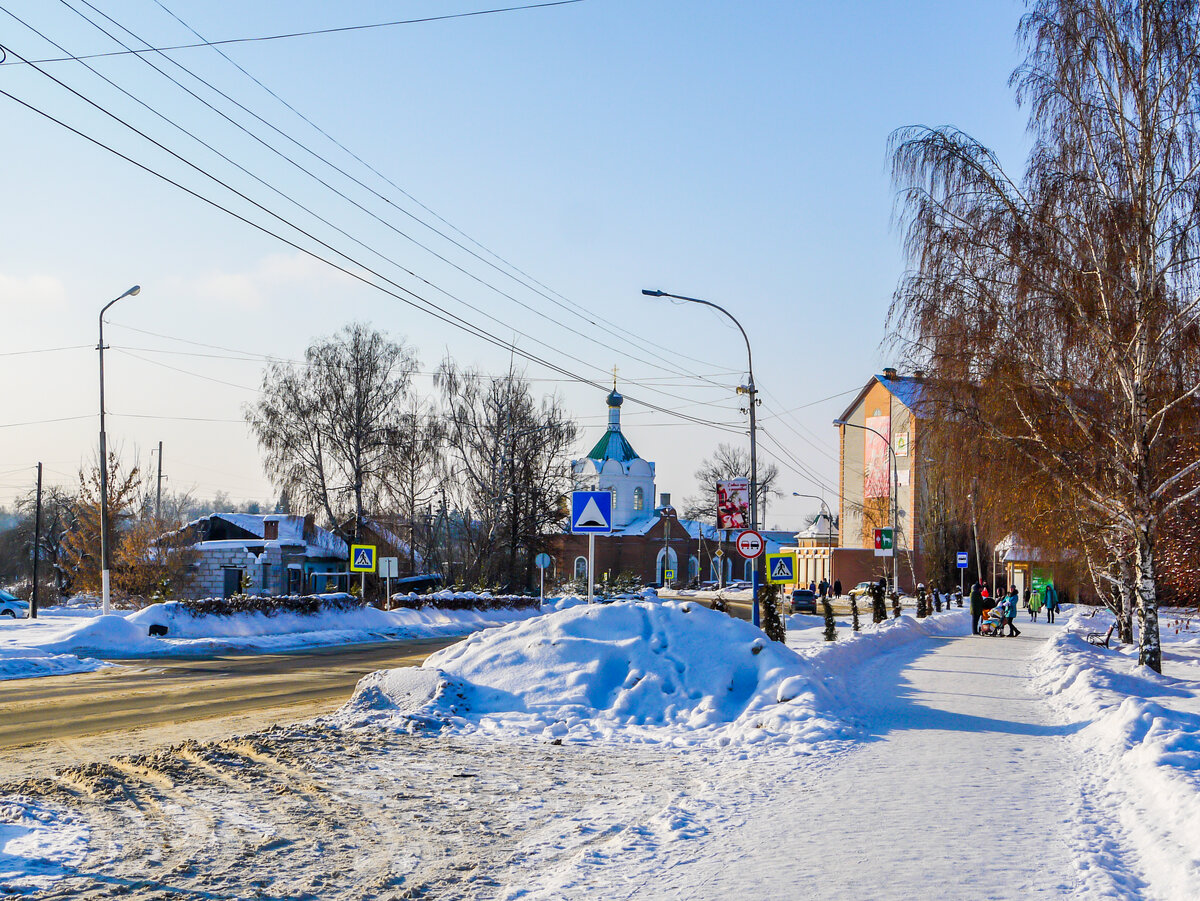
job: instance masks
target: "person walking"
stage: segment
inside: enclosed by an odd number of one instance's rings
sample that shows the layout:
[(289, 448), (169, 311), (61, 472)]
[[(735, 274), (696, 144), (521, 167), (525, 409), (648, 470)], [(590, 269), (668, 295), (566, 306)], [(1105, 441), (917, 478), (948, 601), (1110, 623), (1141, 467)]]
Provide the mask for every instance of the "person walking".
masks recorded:
[(843, 593), (842, 586), (840, 579), (835, 579), (833, 585), (833, 589), (835, 597), (839, 599), (841, 598)]
[(980, 622), (985, 605), (984, 600), (984, 596), (986, 589), (983, 585), (982, 580), (972, 584), (970, 591), (970, 608), (972, 620), (972, 634), (976, 635), (980, 634)]
[(1008, 637), (1017, 637), (1022, 633), (1015, 627), (1015, 620), (1017, 613), (1019, 601), (1019, 594), (1017, 589), (1014, 585), (1009, 590), (1003, 602), (1005, 605), (1005, 617), (1004, 624), (1008, 626)]
[(1045, 607), (1048, 623), (1053, 624), (1055, 620), (1055, 615), (1059, 606), (1058, 592), (1052, 583), (1046, 585), (1045, 592)]
[(1036, 622), (1043, 605), (1042, 597), (1042, 593), (1035, 591), (1030, 597), (1028, 605), (1032, 622)]

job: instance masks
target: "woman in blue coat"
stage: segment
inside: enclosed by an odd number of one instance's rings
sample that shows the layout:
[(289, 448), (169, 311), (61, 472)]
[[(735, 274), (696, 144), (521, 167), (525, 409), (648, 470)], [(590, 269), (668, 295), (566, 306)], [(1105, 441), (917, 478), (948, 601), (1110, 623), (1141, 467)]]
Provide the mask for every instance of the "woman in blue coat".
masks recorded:
[(1019, 602), (1019, 596), (1017, 588), (1013, 586), (1009, 590), (1005, 600), (1005, 621), (1009, 629), (1008, 636), (1013, 638), (1018, 636), (1022, 633), (1016, 628), (1015, 623)]

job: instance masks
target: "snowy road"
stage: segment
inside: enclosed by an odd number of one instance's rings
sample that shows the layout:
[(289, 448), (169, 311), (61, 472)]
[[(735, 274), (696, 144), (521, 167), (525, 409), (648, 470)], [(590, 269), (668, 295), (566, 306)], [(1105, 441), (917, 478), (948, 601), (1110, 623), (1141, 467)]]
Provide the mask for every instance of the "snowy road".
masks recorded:
[(815, 747), (800, 745), (743, 760), (706, 751), (500, 741), (483, 736), (413, 735), (368, 729), (350, 732), (304, 725), (79, 768), (0, 789), (42, 806), (91, 836), (76, 859), (46, 873), (38, 898), (176, 897), (557, 899), (761, 898), (1149, 898), (1129, 862), (1121, 827), (1086, 801), (1069, 737), (1079, 725), (1057, 723), (1029, 679), (1029, 659), (1055, 627), (1023, 624), (1022, 638), (922, 637), (882, 654), (853, 671), (850, 685), (863, 740)]

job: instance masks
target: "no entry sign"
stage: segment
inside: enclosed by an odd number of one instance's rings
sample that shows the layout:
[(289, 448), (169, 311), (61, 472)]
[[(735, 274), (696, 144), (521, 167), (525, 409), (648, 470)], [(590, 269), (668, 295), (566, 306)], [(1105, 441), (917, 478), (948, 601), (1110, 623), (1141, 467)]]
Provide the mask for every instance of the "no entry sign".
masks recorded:
[(739, 554), (747, 559), (755, 559), (764, 552), (764, 540), (759, 532), (752, 530), (747, 530), (740, 533), (736, 540), (735, 547)]

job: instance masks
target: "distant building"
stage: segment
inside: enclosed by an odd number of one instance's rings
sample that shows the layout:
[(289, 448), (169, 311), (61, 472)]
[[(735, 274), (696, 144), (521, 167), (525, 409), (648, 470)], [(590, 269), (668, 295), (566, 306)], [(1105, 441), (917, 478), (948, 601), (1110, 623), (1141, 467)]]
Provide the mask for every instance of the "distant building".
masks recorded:
[(315, 525), (312, 518), (285, 514), (256, 514), (222, 513), (196, 519), (168, 537), (171, 542), (189, 544), (197, 553), (196, 571), (181, 595), (192, 598), (227, 597), (240, 593), (259, 595), (283, 595), (317, 593), (344, 588), (349, 549), (343, 540), (331, 532)]
[[(840, 427), (839, 506), (840, 546), (833, 554), (833, 573), (846, 589), (863, 580), (878, 578), (893, 561), (901, 589), (910, 590), (923, 580), (919, 536), (925, 498), (920, 477), (921, 422), (918, 413), (924, 380), (918, 376), (901, 376), (889, 368), (871, 378), (838, 419), (849, 424)], [(876, 557), (874, 551), (874, 529), (893, 525), (891, 506), (894, 488), (897, 508), (895, 557)]]
[[(574, 489), (608, 491), (612, 494), (613, 533), (596, 537), (596, 582), (612, 581), (624, 574), (636, 575), (646, 583), (667, 584), (682, 587), (695, 582), (730, 582), (750, 578), (751, 565), (734, 550), (735, 532), (722, 532), (709, 523), (680, 518), (670, 502), (670, 494), (664, 493), (656, 506), (655, 464), (640, 457), (621, 430), (620, 412), (624, 397), (614, 388), (607, 398), (609, 414), (608, 428), (586, 456), (571, 462)], [(586, 579), (588, 544), (587, 535), (555, 535), (549, 551), (554, 565), (548, 575), (560, 579)], [(775, 551), (792, 533), (764, 532), (769, 551)], [(673, 579), (667, 580), (668, 571), (674, 573)]]

